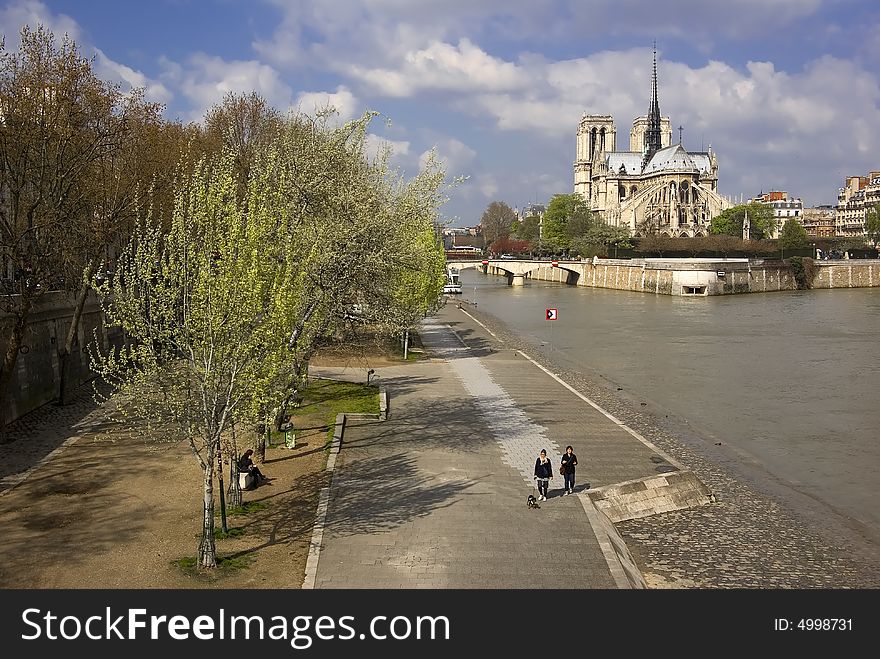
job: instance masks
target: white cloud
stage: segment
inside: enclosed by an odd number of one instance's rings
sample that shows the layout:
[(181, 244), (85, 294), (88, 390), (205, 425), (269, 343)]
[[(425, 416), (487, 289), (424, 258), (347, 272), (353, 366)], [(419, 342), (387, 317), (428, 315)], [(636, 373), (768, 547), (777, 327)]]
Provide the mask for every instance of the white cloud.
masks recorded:
[(647, 43), (656, 38), (683, 39), (708, 53), (719, 40), (774, 38), (793, 24), (817, 14), (829, 0), (774, 0), (770, 10), (765, 0), (667, 0), (659, 4), (638, 0), (540, 0), (448, 0), (363, 0), (359, 2), (327, 2), (323, 0), (266, 0), (282, 15), (272, 36), (257, 38), (252, 45), (264, 60), (282, 67), (298, 67), (342, 71), (355, 61), (363, 71), (369, 71), (391, 90), (403, 86), (395, 75), (407, 54), (430, 50), (432, 44), (466, 40), (476, 44), (487, 40), (541, 45), (596, 37), (621, 36), (621, 44), (635, 36)]
[(491, 56), (467, 39), (461, 39), (456, 47), (450, 44), (434, 41), (426, 48), (406, 53), (398, 70), (380, 68), (371, 69), (355, 65), (350, 68), (351, 78), (359, 78), (376, 87), (380, 93), (391, 96), (411, 96), (423, 90), (453, 91), (457, 92), (483, 90), (500, 91), (522, 89), (528, 82), (528, 76), (515, 65)]
[(43, 3), (37, 0), (18, 0), (9, 3), (0, 10), (0, 28), (8, 49), (17, 49), (19, 42), (18, 36), (22, 26), (27, 25), (34, 29), (41, 24), (53, 33), (58, 41), (66, 34), (80, 45), (82, 32), (77, 22), (66, 14), (55, 14)]
[(17, 0), (0, 9), (0, 27), (8, 49), (15, 51), (19, 45), (19, 32), (25, 24), (34, 30), (40, 24), (53, 33), (57, 44), (60, 44), (65, 34), (74, 41), (81, 55), (87, 56), (94, 52), (95, 58), (93, 66), (94, 75), (103, 80), (121, 84), (122, 88), (144, 88), (147, 99), (154, 102), (165, 103), (171, 100), (171, 92), (161, 83), (126, 65), (115, 61), (107, 56), (103, 51), (87, 41), (78, 23), (72, 18), (64, 14), (53, 13), (45, 4), (36, 0)]
[(469, 175), (469, 170), (474, 164), (477, 152), (473, 149), (459, 140), (450, 137), (438, 141), (432, 148), (422, 153), (419, 158), (419, 168), (425, 168), (429, 155), (433, 152), (438, 160), (443, 164), (448, 179)]
[(149, 78), (141, 72), (108, 58), (100, 49), (96, 49), (96, 57), (94, 65), (95, 74), (102, 79), (119, 83), (130, 88), (144, 88), (147, 100), (159, 103), (168, 103), (173, 96), (170, 90), (160, 82)]
[(191, 103), (190, 119), (198, 122), (209, 108), (220, 102), (227, 93), (249, 93), (253, 91), (262, 96), (273, 107), (285, 112), (291, 105), (292, 95), (290, 87), (284, 82), (274, 68), (255, 60), (228, 60), (203, 53), (193, 54), (182, 64), (164, 58), (160, 60), (163, 71), (161, 78), (163, 82), (178, 89)]
[(313, 115), (319, 111), (331, 108), (335, 110), (340, 121), (348, 121), (360, 115), (362, 110), (362, 105), (354, 95), (343, 85), (339, 85), (335, 92), (302, 92), (296, 99), (295, 106), (306, 114)]
[(390, 152), (390, 163), (399, 167), (404, 167), (408, 160), (411, 145), (410, 141), (402, 140), (393, 140), (376, 135), (370, 132), (366, 136), (366, 152), (367, 156), (371, 161), (382, 153), (385, 148)]

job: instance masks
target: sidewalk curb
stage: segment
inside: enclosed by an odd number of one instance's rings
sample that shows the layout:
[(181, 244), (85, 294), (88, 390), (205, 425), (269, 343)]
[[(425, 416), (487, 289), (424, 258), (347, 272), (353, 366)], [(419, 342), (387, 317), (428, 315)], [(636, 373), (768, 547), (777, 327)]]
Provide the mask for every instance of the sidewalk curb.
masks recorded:
[(330, 473), (330, 484), (320, 490), (318, 505), (304, 573), (304, 580), (301, 589), (315, 589), (317, 573), (329, 505), (333, 474), (342, 443), (347, 420), (374, 420), (383, 421), (387, 420), (388, 399), (387, 390), (380, 387), (380, 414), (350, 413), (341, 413), (337, 414), (336, 420), (325, 471)]
[(597, 509), (589, 495), (589, 490), (577, 494), (579, 499), (592, 527), (616, 585), (620, 589), (647, 589), (647, 583), (637, 566), (625, 542), (617, 532), (612, 522), (604, 513)]

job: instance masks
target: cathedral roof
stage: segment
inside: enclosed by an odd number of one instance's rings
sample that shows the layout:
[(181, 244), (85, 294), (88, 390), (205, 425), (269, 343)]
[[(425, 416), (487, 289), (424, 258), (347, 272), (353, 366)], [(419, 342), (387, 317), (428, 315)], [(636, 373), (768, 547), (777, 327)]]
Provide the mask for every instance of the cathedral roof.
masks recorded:
[[(642, 167), (642, 153), (634, 152), (610, 152), (606, 154), (605, 160), (609, 174), (624, 174), (630, 176), (668, 171), (697, 171), (707, 173), (711, 172), (711, 159), (710, 154), (703, 152), (688, 153), (679, 143), (659, 150), (647, 164), (643, 172)], [(625, 171), (620, 171), (622, 166)]]
[(675, 144), (658, 150), (646, 164), (644, 169), (644, 173), (652, 173), (662, 171), (674, 170), (679, 171), (683, 170), (692, 171), (700, 169), (685, 149), (679, 144)]
[(625, 166), (625, 170), (626, 175), (636, 175), (641, 174), (641, 166), (642, 154), (637, 152), (612, 152), (607, 154), (607, 163), (608, 171), (616, 174), (620, 172), (621, 165)]

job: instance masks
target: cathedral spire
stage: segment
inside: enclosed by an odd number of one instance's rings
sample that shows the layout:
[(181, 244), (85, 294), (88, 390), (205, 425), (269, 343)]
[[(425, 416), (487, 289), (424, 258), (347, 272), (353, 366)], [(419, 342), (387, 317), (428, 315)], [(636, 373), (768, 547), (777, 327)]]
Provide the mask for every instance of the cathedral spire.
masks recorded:
[(653, 55), (652, 96), (647, 119), (647, 129), (645, 133), (644, 154), (642, 165), (643, 170), (651, 158), (661, 147), (661, 117), (659, 107), (658, 95), (657, 74), (656, 42), (654, 42)]

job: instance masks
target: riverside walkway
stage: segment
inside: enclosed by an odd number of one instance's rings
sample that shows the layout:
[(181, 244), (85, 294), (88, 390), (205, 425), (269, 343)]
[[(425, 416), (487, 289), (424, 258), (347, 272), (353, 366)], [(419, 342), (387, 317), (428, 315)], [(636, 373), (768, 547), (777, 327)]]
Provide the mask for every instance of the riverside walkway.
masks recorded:
[[(389, 415), (386, 421), (348, 421), (323, 511), (319, 511), (312, 557), (306, 571), (305, 588), (627, 588), (645, 585), (618, 535), (586, 493), (598, 487), (658, 475), (658, 463), (673, 471), (670, 458), (605, 414), (522, 353), (506, 348), (466, 312), (448, 304), (438, 315), (425, 320), (419, 334), (431, 361), (377, 369), (379, 382), (389, 393)], [(555, 474), (550, 486), (550, 496), (537, 511), (526, 507), (527, 494), (535, 493), (532, 477), (535, 460), (542, 447), (553, 461)], [(569, 443), (578, 457), (575, 496), (562, 496), (562, 478), (558, 473), (559, 458)], [(312, 368), (311, 375), (363, 381), (364, 369)]]

